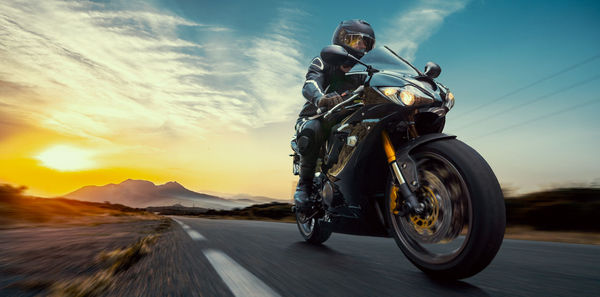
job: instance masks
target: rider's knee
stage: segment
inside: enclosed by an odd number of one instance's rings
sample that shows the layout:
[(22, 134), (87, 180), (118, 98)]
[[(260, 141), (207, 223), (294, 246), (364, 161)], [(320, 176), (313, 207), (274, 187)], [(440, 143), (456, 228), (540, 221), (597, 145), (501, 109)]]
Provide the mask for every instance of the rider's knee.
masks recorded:
[(298, 134), (297, 137), (298, 152), (302, 155), (306, 156), (309, 155), (313, 155), (317, 153), (322, 142), (323, 134), (322, 128), (322, 124), (317, 120), (310, 120), (302, 125), (301, 130)]
[(301, 155), (305, 155), (309, 153), (313, 150), (314, 142), (314, 131), (305, 130), (299, 135), (297, 145), (298, 143), (298, 151)]

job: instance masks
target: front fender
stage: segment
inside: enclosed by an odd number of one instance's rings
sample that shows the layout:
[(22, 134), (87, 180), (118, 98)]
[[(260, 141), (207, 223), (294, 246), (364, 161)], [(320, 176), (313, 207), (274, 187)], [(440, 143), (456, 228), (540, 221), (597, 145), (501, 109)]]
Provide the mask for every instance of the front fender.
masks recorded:
[(453, 139), (457, 136), (441, 133), (433, 133), (420, 136), (402, 144), (396, 147), (396, 159), (403, 175), (410, 189), (414, 192), (419, 188), (418, 173), (416, 164), (410, 156), (410, 152), (414, 149), (424, 144), (445, 139)]

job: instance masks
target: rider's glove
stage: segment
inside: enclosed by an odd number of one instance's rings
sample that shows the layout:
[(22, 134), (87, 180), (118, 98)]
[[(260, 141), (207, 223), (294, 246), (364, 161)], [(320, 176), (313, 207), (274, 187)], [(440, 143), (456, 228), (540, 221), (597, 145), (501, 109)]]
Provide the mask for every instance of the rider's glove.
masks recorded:
[(342, 102), (343, 100), (341, 96), (336, 92), (331, 92), (320, 97), (317, 102), (317, 107), (325, 107), (329, 109)]

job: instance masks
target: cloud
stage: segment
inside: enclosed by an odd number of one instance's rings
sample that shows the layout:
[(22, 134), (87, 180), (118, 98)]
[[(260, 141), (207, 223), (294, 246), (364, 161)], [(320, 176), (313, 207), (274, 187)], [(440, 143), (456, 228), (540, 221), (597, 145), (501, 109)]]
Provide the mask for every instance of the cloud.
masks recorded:
[[(299, 61), (304, 59), (291, 29), (294, 18), (303, 12), (280, 8), (279, 14), (266, 28), (266, 33), (258, 37), (236, 35), (235, 31), (217, 24), (201, 24), (166, 12), (150, 8), (140, 11), (109, 9), (106, 5), (89, 2), (71, 2), (49, 0), (35, 3), (27, 1), (4, 1), (0, 3), (0, 60), (5, 69), (0, 71), (0, 88), (11, 91), (0, 93), (0, 112), (26, 115), (28, 121), (60, 132), (92, 139), (105, 139), (135, 142), (143, 141), (144, 137), (194, 135), (200, 137), (208, 132), (223, 129), (242, 130), (272, 122), (292, 120), (302, 103), (300, 91), (305, 68)], [(194, 30), (199, 38), (192, 40), (181, 37), (179, 31), (184, 27)], [(25, 85), (28, 91), (37, 95), (16, 94)]]
[(300, 50), (302, 47), (300, 42), (292, 37), (295, 32), (291, 29), (295, 19), (305, 15), (301, 10), (280, 9), (280, 18), (269, 26), (268, 34), (263, 38), (258, 38), (247, 52), (249, 57), (253, 59), (252, 66), (255, 70), (249, 78), (252, 94), (256, 97), (262, 98), (256, 111), (264, 124), (283, 121), (296, 117), (304, 99), (300, 94), (307, 69), (306, 63), (301, 63), (305, 58)]
[[(34, 120), (62, 132), (84, 136), (110, 136), (112, 132), (123, 128), (158, 127), (169, 117), (176, 116), (178, 111), (170, 103), (166, 92), (192, 90), (190, 86), (179, 83), (177, 76), (188, 74), (207, 73), (204, 69), (180, 61), (188, 56), (176, 49), (187, 47), (199, 47), (199, 45), (177, 38), (172, 32), (180, 25), (195, 26), (199, 25), (172, 16), (150, 13), (102, 11), (97, 9), (96, 5), (79, 2), (43, 1), (34, 6), (24, 2), (3, 3), (0, 16), (0, 31), (3, 36), (0, 46), (0, 58), (11, 72), (4, 75), (11, 83), (31, 86), (39, 94), (43, 94), (44, 103), (29, 102), (27, 98), (15, 105), (32, 110), (29, 116)], [(10, 103), (18, 98), (12, 96), (0, 98)]]
[(440, 28), (446, 17), (463, 9), (470, 0), (451, 0), (447, 1), (441, 0), (421, 0), (413, 7), (405, 11), (400, 12), (393, 20), (394, 20), (382, 34), (384, 43), (404, 57), (411, 61), (413, 60), (420, 44), (426, 40)]

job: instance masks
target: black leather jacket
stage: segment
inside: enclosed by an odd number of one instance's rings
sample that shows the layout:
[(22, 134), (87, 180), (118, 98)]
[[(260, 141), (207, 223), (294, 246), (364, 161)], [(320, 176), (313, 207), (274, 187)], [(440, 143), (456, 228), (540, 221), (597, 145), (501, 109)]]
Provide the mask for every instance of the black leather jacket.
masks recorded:
[(346, 76), (339, 66), (335, 66), (324, 63), (320, 57), (315, 57), (312, 61), (310, 66), (306, 75), (306, 80), (303, 87), (302, 93), (307, 101), (304, 105), (299, 115), (300, 118), (308, 117), (316, 114), (317, 110), (317, 102), (320, 97), (325, 94), (336, 91), (340, 94), (348, 90), (355, 90), (364, 80), (364, 75), (356, 75)]

